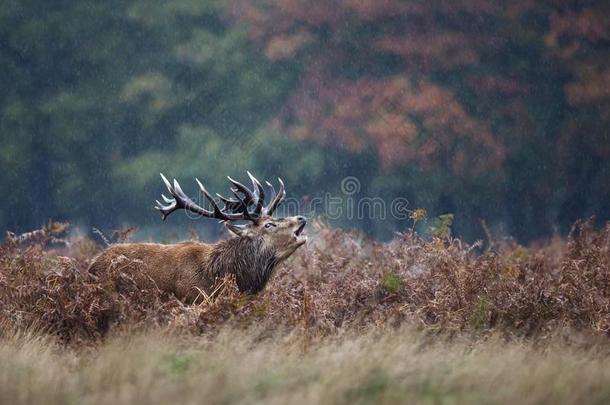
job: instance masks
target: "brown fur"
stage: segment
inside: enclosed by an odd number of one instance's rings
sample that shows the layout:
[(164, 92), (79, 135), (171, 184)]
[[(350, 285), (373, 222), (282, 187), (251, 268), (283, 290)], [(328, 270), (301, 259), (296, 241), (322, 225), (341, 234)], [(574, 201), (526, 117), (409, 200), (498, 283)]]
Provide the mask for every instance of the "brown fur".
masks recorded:
[(199, 293), (198, 288), (210, 294), (218, 279), (230, 274), (235, 275), (238, 287), (242, 291), (254, 294), (262, 290), (271, 276), (276, 265), (287, 258), (299, 247), (305, 243), (305, 238), (299, 234), (306, 222), (303, 217), (295, 217), (275, 219), (269, 217), (243, 228), (229, 227), (236, 237), (213, 244), (189, 242), (170, 245), (147, 243), (119, 244), (113, 245), (100, 254), (89, 267), (89, 271), (95, 274), (104, 271), (112, 266), (119, 266), (137, 263), (155, 282), (161, 290), (173, 294), (186, 302), (192, 302)]

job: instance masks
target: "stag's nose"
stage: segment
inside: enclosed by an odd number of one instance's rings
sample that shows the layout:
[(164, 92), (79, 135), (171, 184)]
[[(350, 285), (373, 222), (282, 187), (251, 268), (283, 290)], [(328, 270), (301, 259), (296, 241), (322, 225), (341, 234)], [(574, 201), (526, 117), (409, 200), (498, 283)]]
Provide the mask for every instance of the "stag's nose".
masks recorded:
[(297, 221), (298, 221), (303, 224), (306, 224), (307, 222), (306, 218), (302, 216), (298, 216), (296, 217)]

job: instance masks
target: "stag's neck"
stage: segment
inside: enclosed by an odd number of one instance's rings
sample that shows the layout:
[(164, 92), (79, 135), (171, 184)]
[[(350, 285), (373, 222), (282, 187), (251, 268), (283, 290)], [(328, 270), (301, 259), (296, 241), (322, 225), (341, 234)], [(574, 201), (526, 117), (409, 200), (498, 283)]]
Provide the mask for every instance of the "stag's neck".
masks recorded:
[(268, 281), (277, 263), (275, 252), (265, 246), (262, 238), (237, 237), (217, 243), (211, 254), (208, 269), (213, 274), (219, 276), (227, 274), (234, 274), (236, 279), (239, 290), (243, 292), (256, 293), (262, 290)]

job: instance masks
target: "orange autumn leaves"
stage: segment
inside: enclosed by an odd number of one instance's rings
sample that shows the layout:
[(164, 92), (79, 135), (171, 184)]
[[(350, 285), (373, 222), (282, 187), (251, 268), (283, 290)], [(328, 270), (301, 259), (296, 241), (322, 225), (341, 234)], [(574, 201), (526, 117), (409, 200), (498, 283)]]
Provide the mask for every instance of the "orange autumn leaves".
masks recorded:
[[(383, 167), (387, 169), (409, 162), (416, 163), (425, 168), (430, 168), (442, 161), (457, 173), (472, 174), (493, 167), (502, 161), (504, 150), (502, 145), (497, 142), (486, 127), (468, 115), (462, 106), (449, 91), (429, 82), (412, 83), (403, 77), (398, 76), (379, 80), (366, 80), (320, 83), (320, 77), (308, 78), (288, 103), (286, 109), (276, 124), (291, 135), (300, 139), (311, 139), (321, 144), (343, 148), (353, 152), (361, 152), (372, 145), (378, 153)], [(468, 162), (466, 157), (470, 154), (481, 156), (477, 161)]]
[[(515, 137), (525, 138), (535, 133), (527, 97), (538, 91), (536, 82), (528, 82), (527, 69), (536, 69), (537, 61), (557, 65), (557, 71), (566, 71), (572, 76), (563, 87), (567, 102), (576, 107), (605, 102), (601, 116), (610, 117), (609, 90), (610, 71), (607, 67), (607, 50), (595, 48), (610, 37), (609, 19), (601, 6), (592, 6), (576, 12), (570, 2), (522, 0), (511, 2), (491, 2), (480, 0), (431, 0), (426, 2), (393, 0), (340, 0), (326, 1), (270, 0), (256, 1), (234, 0), (230, 15), (248, 26), (250, 39), (259, 46), (270, 60), (281, 63), (299, 61), (303, 72), (283, 111), (274, 121), (276, 126), (294, 138), (310, 140), (356, 153), (372, 150), (378, 155), (382, 168), (389, 171), (411, 163), (425, 169), (444, 168), (459, 176), (477, 175), (501, 167)], [(539, 54), (525, 68), (522, 60), (505, 58), (505, 52), (530, 52), (534, 48)], [(548, 22), (532, 24), (528, 19)]]

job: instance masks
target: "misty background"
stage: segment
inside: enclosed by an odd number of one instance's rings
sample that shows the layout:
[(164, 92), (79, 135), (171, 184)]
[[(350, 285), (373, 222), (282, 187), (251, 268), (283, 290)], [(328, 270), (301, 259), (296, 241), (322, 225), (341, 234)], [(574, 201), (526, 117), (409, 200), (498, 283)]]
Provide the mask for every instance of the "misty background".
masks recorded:
[[(430, 217), (454, 213), (453, 233), (469, 240), (485, 237), (482, 220), (495, 235), (510, 235), (523, 243), (567, 231), (574, 220), (595, 215), (600, 223), (610, 218), (610, 6), (604, 1), (515, 0), (511, 1), (456, 0), (218, 1), (171, 0), (157, 1), (79, 1), (5, 0), (0, 2), (0, 187), (2, 191), (0, 230), (25, 231), (40, 227), (50, 218), (107, 230), (132, 224), (154, 233), (177, 227), (185, 232), (190, 219), (176, 213), (163, 224), (153, 205), (164, 189), (158, 172), (177, 178), (187, 193), (196, 194), (195, 175), (213, 192), (228, 193), (227, 175), (246, 181), (246, 170), (273, 182), (282, 176), (290, 196), (306, 202), (325, 195), (342, 196), (341, 181), (349, 176), (358, 179), (358, 197), (407, 198), (410, 208), (426, 208)], [(360, 229), (382, 240), (411, 227), (411, 221), (389, 215), (385, 218), (332, 218), (332, 225)], [(193, 222), (197, 232), (220, 232), (213, 220)]]

